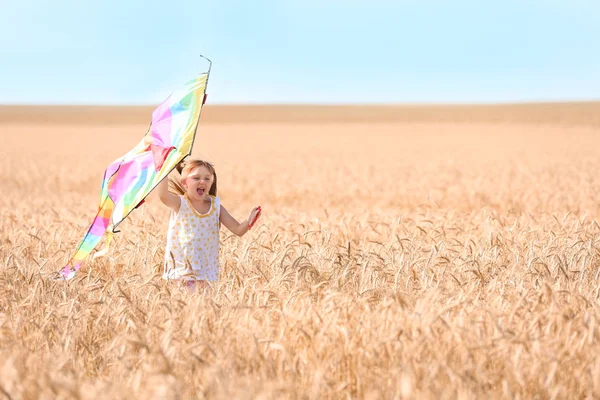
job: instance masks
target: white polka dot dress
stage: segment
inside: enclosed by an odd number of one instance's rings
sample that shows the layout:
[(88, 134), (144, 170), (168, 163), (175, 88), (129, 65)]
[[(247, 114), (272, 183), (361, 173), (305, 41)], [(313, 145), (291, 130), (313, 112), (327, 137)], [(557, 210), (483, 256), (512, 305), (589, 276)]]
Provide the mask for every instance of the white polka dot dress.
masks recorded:
[(212, 204), (207, 214), (200, 214), (193, 206), (186, 196), (180, 196), (180, 207), (177, 213), (172, 211), (169, 223), (163, 277), (165, 279), (192, 279), (214, 281), (219, 279), (219, 233), (220, 201), (219, 197), (209, 196)]

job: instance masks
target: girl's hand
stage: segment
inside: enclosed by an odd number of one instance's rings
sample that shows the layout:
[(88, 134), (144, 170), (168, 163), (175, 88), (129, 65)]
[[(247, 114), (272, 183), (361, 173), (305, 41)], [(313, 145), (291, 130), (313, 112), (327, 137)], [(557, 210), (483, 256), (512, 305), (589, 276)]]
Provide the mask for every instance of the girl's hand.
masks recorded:
[(260, 206), (259, 206), (255, 208), (254, 208), (251, 213), (248, 219), (249, 223), (248, 224), (248, 229), (250, 230), (255, 223), (257, 221), (261, 214), (262, 210)]

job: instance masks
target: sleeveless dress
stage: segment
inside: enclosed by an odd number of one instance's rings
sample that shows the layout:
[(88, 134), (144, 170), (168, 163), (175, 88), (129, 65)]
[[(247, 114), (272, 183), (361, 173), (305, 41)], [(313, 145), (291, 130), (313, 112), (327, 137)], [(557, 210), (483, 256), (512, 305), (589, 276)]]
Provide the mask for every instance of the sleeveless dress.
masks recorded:
[(193, 206), (188, 197), (185, 195), (180, 197), (180, 207), (178, 212), (172, 211), (170, 217), (165, 255), (163, 279), (182, 279), (216, 281), (219, 277), (219, 264), (220, 198), (210, 195), (211, 207), (206, 214), (199, 213)]

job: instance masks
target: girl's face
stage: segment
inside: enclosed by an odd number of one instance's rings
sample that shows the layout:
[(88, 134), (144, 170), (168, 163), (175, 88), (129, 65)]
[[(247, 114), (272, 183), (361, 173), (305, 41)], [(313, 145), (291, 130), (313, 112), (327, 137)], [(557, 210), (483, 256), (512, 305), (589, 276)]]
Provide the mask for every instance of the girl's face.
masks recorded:
[(208, 195), (211, 187), (214, 181), (214, 177), (207, 167), (201, 166), (191, 170), (185, 179), (181, 181), (190, 199), (204, 200)]

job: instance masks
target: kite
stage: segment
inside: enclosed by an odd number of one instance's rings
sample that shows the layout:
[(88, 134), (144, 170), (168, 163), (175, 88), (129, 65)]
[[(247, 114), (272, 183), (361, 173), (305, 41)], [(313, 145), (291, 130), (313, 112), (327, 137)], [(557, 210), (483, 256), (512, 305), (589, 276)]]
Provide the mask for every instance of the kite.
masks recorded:
[(181, 89), (173, 93), (153, 111), (149, 129), (140, 142), (131, 150), (123, 156), (115, 160), (105, 171), (101, 187), (101, 196), (98, 211), (89, 229), (80, 243), (75, 253), (65, 266), (58, 273), (58, 279), (70, 280), (74, 278), (83, 261), (95, 248), (106, 232), (106, 244), (103, 250), (95, 254), (94, 258), (106, 253), (118, 225), (134, 210), (141, 205), (152, 190), (187, 156), (191, 154), (202, 107), (206, 100), (206, 87), (212, 64), (210, 60), (202, 56), (210, 63), (208, 71), (187, 82)]

